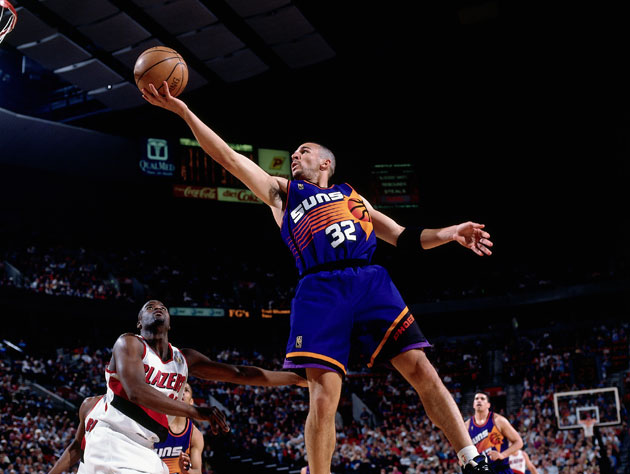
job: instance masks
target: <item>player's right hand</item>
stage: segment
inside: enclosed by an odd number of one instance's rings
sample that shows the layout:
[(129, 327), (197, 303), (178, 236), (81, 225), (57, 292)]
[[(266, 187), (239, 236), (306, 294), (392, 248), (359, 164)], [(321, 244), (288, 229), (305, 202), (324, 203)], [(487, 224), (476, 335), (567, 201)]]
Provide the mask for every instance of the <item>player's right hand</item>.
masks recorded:
[(214, 407), (197, 407), (200, 417), (199, 419), (204, 420), (209, 422), (211, 431), (213, 435), (217, 435), (220, 432), (230, 432), (230, 427), (224, 414), (219, 408), (212, 406)]

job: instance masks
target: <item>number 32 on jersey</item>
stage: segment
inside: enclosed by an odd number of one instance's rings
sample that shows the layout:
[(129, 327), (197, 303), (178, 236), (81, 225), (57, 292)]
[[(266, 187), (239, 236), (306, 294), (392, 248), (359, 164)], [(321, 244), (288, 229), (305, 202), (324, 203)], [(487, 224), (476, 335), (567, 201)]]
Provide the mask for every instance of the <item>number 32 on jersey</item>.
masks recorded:
[(331, 238), (331, 246), (334, 248), (338, 247), (341, 244), (346, 241), (356, 241), (355, 228), (355, 223), (351, 220), (345, 220), (338, 223), (332, 224), (325, 229), (325, 233)]

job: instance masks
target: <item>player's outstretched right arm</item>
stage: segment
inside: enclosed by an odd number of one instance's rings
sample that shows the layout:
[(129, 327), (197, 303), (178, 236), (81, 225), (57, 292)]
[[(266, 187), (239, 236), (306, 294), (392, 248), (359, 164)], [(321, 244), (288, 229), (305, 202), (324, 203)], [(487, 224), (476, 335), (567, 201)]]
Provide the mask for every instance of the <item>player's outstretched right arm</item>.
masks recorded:
[(153, 84), (149, 84), (149, 90), (143, 89), (143, 98), (153, 105), (161, 107), (178, 115), (186, 122), (204, 151), (213, 159), (221, 165), (230, 173), (240, 180), (260, 199), (273, 208), (282, 208), (281, 191), (282, 180), (286, 181), (286, 179), (271, 176), (251, 160), (235, 151), (217, 134), (194, 114), (183, 101), (170, 95), (166, 86), (164, 96), (159, 94)]

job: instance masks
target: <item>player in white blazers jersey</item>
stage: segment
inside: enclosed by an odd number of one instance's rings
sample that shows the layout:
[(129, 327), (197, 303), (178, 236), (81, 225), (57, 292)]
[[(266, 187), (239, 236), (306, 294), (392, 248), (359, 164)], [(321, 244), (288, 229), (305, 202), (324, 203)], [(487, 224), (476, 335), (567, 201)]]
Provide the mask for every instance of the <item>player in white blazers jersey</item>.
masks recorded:
[(128, 333), (121, 335), (114, 345), (111, 359), (106, 371), (107, 391), (105, 398), (106, 410), (91, 429), (89, 441), (85, 446), (82, 474), (111, 473), (168, 473), (168, 469), (153, 450), (153, 443), (166, 439), (168, 432), (168, 417), (179, 416), (208, 421), (213, 434), (229, 431), (229, 426), (222, 412), (215, 407), (201, 407), (182, 402), (181, 395), (189, 374), (202, 379), (240, 384), (266, 386), (294, 385), (307, 386), (306, 380), (291, 372), (281, 371), (271, 371), (251, 366), (238, 366), (213, 361), (194, 349), (179, 349), (169, 344), (170, 315), (166, 307), (159, 301), (151, 300), (143, 306), (138, 316), (139, 335)]
[(514, 474), (525, 474), (527, 470), (531, 474), (539, 474), (535, 466), (534, 466), (526, 452), (522, 450), (518, 450), (518, 451), (509, 457), (510, 468), (513, 470)]

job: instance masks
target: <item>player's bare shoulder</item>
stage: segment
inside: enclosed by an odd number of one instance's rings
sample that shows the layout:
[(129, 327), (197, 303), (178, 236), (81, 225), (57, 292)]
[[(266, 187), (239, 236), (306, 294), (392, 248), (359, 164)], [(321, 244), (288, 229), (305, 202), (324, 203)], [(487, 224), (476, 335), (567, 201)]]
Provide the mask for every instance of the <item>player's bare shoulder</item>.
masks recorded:
[(115, 349), (118, 346), (130, 346), (132, 347), (136, 345), (139, 347), (143, 346), (138, 335), (133, 333), (122, 333), (117, 339), (114, 345)]
[(118, 337), (114, 345), (111, 358), (107, 369), (114, 372), (116, 371), (116, 354), (118, 353), (125, 356), (136, 354), (141, 358), (142, 358), (145, 348), (138, 335), (133, 333), (124, 333)]
[(499, 427), (499, 429), (503, 428), (506, 426), (511, 426), (509, 422), (506, 417), (497, 413), (493, 413), (493, 420), (495, 424)]

